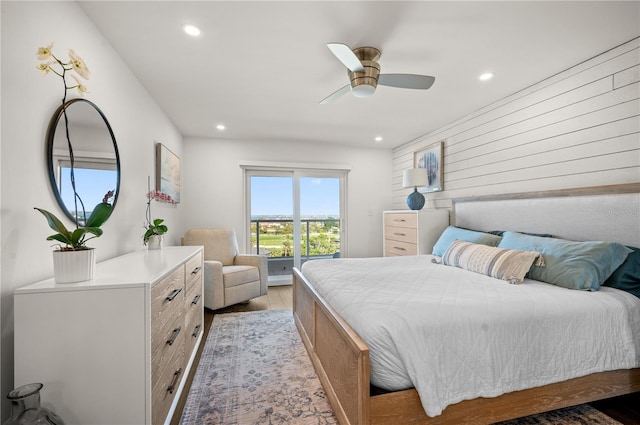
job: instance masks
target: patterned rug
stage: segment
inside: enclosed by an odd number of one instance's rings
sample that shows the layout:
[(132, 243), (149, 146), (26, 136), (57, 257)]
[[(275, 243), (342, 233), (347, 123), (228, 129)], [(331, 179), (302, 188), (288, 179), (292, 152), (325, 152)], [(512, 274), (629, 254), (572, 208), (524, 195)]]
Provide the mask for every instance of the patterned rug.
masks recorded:
[[(181, 425), (329, 425), (337, 422), (294, 324), (291, 310), (268, 310), (252, 312), (216, 314), (214, 318), (181, 418)], [(556, 425), (619, 425), (621, 424), (586, 404), (501, 423), (507, 425), (551, 424)]]
[(526, 417), (510, 421), (501, 422), (494, 425), (588, 425), (624, 425), (619, 422), (586, 404), (560, 409), (553, 411)]
[(243, 313), (228, 313), (215, 315), (182, 415), (181, 424), (190, 425), (212, 424), (231, 425), (291, 424), (312, 425), (338, 424), (294, 324), (291, 310), (269, 310)]

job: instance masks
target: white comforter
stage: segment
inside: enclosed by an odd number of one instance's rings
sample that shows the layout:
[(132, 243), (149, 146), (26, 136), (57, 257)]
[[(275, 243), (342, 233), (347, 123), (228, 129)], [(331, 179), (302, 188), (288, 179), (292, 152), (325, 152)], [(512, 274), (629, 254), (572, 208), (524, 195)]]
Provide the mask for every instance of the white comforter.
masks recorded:
[(370, 348), (371, 384), (385, 389), (394, 390), (416, 387), (428, 416), (438, 416), (446, 406), (467, 399), (498, 396), (504, 393), (543, 385), (602, 371), (640, 367), (640, 299), (621, 291), (605, 287), (596, 292), (570, 290), (532, 280), (516, 285), (461, 269), (432, 263), (431, 255), (380, 258), (320, 260), (305, 262), (301, 271), (324, 297), (364, 340)]

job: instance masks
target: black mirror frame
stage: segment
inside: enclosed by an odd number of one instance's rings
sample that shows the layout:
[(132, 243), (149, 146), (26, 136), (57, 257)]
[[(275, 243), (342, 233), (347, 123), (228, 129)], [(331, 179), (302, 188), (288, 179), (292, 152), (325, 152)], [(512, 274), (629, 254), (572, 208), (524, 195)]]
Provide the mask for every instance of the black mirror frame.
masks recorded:
[(83, 102), (88, 104), (93, 107), (103, 120), (109, 132), (113, 145), (116, 159), (117, 175), (116, 187), (112, 204), (112, 215), (115, 208), (120, 191), (121, 173), (120, 158), (117, 143), (112, 129), (106, 117), (99, 107), (92, 102), (88, 100), (80, 98), (73, 98), (57, 108), (50, 121), (48, 126), (46, 140), (47, 140), (46, 149), (47, 162), (50, 185), (53, 192), (59, 205), (62, 209), (65, 215), (75, 224), (77, 218), (73, 217), (69, 209), (64, 203), (60, 195), (55, 177), (55, 173), (53, 159), (53, 148), (55, 137), (55, 133), (59, 122), (64, 114), (64, 110), (69, 108), (73, 104), (77, 102)]

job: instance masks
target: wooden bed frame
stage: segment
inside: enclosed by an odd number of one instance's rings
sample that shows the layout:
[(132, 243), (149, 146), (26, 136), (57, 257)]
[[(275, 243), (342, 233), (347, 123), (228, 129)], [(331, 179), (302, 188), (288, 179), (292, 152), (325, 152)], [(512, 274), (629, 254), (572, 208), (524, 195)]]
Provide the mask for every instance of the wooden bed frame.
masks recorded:
[[(369, 348), (357, 334), (323, 298), (298, 270), (294, 268), (293, 311), (295, 323), (336, 416), (342, 425), (453, 424), (487, 424), (640, 391), (640, 368), (603, 372), (544, 386), (509, 393), (493, 398), (477, 398), (448, 406), (441, 415), (431, 418), (425, 414), (416, 390), (412, 389), (370, 396), (370, 377)], [(640, 193), (640, 184), (629, 184), (567, 191), (537, 192), (528, 196), (521, 194), (513, 196), (509, 199), (520, 199), (629, 193)], [(617, 211), (629, 220), (629, 208), (623, 206)], [(469, 199), (474, 202), (488, 200), (495, 201), (497, 197)], [(637, 218), (638, 211), (632, 211), (631, 223)], [(607, 212), (616, 211), (616, 206), (609, 206)], [(632, 232), (632, 238), (637, 242), (637, 234)], [(501, 230), (519, 230), (502, 227)], [(520, 229), (524, 231), (532, 231), (536, 229)]]

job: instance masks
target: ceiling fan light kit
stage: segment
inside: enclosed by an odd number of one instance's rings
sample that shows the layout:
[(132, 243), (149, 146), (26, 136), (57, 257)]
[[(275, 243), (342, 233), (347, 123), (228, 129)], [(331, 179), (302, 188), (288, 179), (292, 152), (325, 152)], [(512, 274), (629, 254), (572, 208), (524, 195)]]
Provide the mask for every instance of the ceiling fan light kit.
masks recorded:
[(432, 76), (409, 74), (380, 74), (380, 66), (377, 61), (382, 53), (379, 49), (372, 47), (358, 47), (353, 50), (343, 43), (328, 43), (328, 47), (335, 56), (347, 67), (350, 84), (344, 86), (321, 101), (320, 104), (330, 103), (350, 91), (355, 97), (367, 97), (374, 94), (378, 84), (398, 88), (420, 89), (425, 90), (431, 87), (435, 80)]

